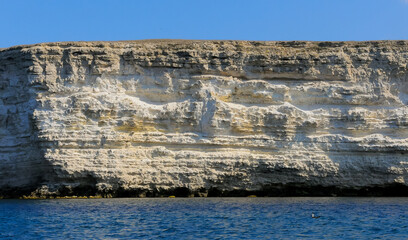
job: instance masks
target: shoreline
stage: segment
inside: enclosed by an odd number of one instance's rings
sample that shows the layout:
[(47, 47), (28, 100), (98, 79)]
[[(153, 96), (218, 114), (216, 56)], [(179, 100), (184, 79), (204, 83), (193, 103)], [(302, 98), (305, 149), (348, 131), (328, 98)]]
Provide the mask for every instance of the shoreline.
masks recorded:
[(216, 188), (192, 190), (187, 188), (159, 189), (154, 191), (143, 189), (126, 189), (120, 188), (109, 191), (99, 191), (93, 187), (87, 187), (81, 186), (73, 189), (64, 187), (52, 191), (45, 187), (34, 190), (23, 190), (11, 189), (0, 192), (0, 199), (70, 199), (107, 198), (171, 198), (175, 197), (180, 198), (198, 198), (237, 197), (241, 198), (250, 197), (408, 197), (408, 186), (401, 184), (391, 184), (380, 186), (372, 186), (356, 188), (340, 188), (336, 186), (315, 186), (291, 185), (267, 186), (260, 190), (225, 190)]

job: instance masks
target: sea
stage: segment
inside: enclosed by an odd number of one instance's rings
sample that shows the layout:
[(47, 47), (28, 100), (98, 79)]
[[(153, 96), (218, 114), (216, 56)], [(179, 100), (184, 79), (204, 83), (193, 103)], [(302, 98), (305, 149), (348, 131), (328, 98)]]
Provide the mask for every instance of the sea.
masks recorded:
[(37, 200), (0, 200), (0, 239), (408, 239), (408, 198), (342, 198), (336, 197), (320, 198), (253, 198), (124, 198), (102, 199), (59, 199)]

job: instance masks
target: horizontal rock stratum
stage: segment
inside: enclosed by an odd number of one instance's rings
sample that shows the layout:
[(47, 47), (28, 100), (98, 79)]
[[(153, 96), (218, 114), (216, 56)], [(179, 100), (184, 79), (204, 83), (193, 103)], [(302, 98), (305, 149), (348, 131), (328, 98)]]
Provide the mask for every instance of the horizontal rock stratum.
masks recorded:
[(408, 41), (336, 42), (302, 42), (145, 40), (121, 42), (66, 42), (19, 46), (0, 50), (0, 194), (4, 197), (35, 196), (98, 195), (107, 196), (245, 196), (251, 194), (260, 196), (341, 195), (408, 195)]

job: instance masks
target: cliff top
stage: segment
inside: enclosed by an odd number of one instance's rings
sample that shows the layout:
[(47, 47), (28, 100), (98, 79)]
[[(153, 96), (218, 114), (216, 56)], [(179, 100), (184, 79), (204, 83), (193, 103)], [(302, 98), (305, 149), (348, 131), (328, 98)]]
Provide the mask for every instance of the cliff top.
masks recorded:
[[(344, 81), (363, 79), (368, 78), (367, 72), (357, 69), (383, 69), (388, 72), (399, 72), (407, 69), (408, 49), (408, 40), (349, 42), (276, 41), (246, 41), (224, 40), (182, 40), (155, 39), (151, 40), (123, 41), (64, 42), (44, 43), (16, 46), (0, 50), (0, 61), (16, 62), (33, 61), (33, 66), (29, 69), (30, 73), (37, 75), (43, 75), (45, 66), (40, 66), (46, 61), (51, 63), (62, 62), (64, 58), (85, 60), (89, 64), (86, 69), (92, 68), (92, 74), (110, 73), (124, 74), (124, 69), (120, 67), (120, 61), (131, 61), (130, 65), (137, 63), (138, 67), (168, 67), (189, 69), (189, 71), (211, 74), (229, 75), (246, 79), (315, 79), (324, 80), (329, 78)], [(379, 73), (375, 73), (370, 77), (374, 79)], [(46, 59), (45, 56), (53, 56)]]
[(224, 45), (251, 45), (255, 47), (264, 46), (271, 46), (292, 47), (296, 48), (301, 47), (313, 48), (314, 47), (365, 47), (370, 45), (375, 47), (384, 46), (389, 46), (393, 45), (398, 46), (408, 46), (408, 40), (388, 40), (366, 41), (257, 41), (235, 40), (193, 40), (171, 39), (148, 39), (144, 40), (136, 40), (114, 41), (78, 41), (56, 42), (51, 42), (26, 45), (18, 45), (7, 48), (0, 48), (0, 52), (4, 51), (36, 47), (72, 47), (127, 47), (138, 46), (142, 44), (167, 45), (169, 44), (174, 45), (179, 45), (204, 44), (208, 43)]

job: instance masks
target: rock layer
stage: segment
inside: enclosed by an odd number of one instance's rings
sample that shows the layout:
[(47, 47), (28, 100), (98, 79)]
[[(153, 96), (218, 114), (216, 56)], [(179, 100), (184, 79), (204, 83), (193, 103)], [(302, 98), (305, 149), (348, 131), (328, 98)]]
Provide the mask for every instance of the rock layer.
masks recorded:
[(278, 195), (380, 194), (407, 195), (408, 177), (408, 41), (342, 42), (276, 42), (151, 40), (126, 42), (80, 42), (52, 43), (13, 47), (0, 51), (0, 191), (3, 196), (16, 196), (24, 194), (45, 195), (100, 194), (118, 196), (157, 196), (169, 194), (205, 196), (210, 195), (245, 195), (252, 193), (271, 196)]

